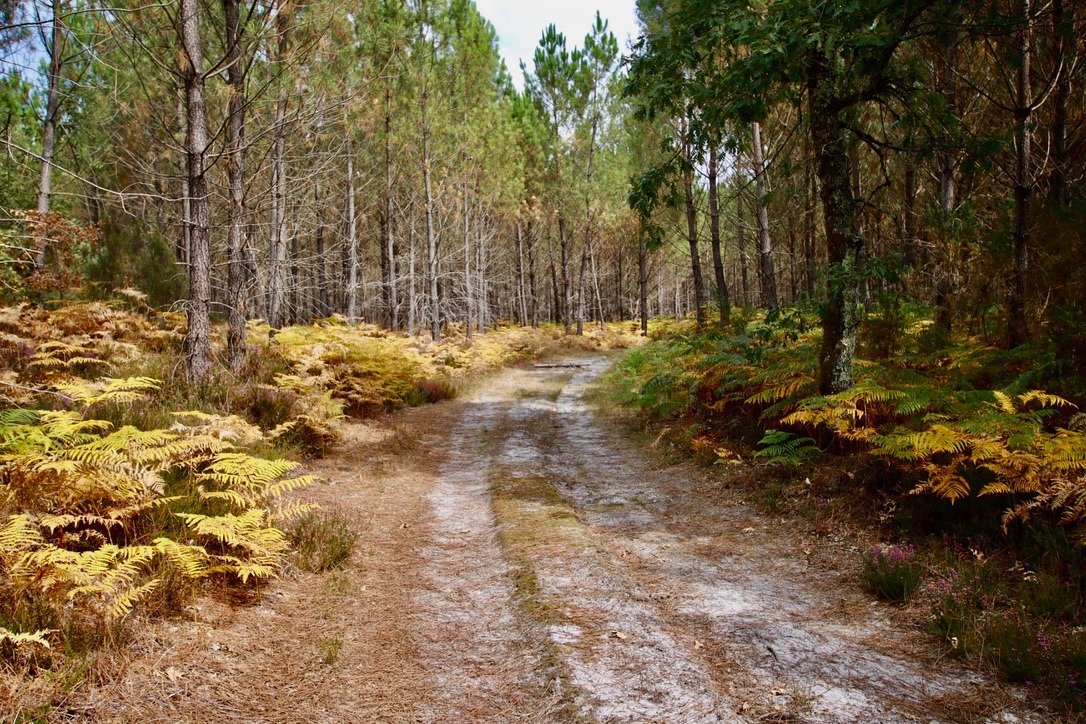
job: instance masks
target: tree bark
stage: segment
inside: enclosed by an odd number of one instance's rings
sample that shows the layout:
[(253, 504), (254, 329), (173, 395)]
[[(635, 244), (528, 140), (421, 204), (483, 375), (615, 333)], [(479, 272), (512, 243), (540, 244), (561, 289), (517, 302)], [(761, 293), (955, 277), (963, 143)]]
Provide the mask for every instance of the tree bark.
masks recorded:
[(735, 202), (736, 214), (735, 219), (736, 223), (735, 240), (740, 262), (741, 283), (743, 296), (743, 304), (745, 308), (751, 306), (751, 298), (749, 278), (749, 261), (748, 246), (744, 228), (742, 203), (743, 197), (741, 184), (737, 189)]
[(391, 110), (392, 106), (391, 95), (391, 80), (386, 80), (385, 96), (384, 159), (385, 180), (383, 222), (382, 228), (383, 234), (382, 252), (385, 277), (385, 300), (389, 327), (394, 330), (399, 329), (396, 257), (393, 233), (393, 182), (391, 158)]
[(187, 130), (186, 166), (189, 185), (191, 216), (190, 221), (192, 249), (189, 280), (188, 325), (185, 341), (186, 374), (191, 382), (202, 383), (210, 372), (211, 360), (210, 298), (211, 294), (210, 219), (208, 182), (206, 175), (206, 157), (208, 138), (205, 83), (199, 21), (199, 0), (180, 0), (179, 20), (182, 49), (180, 73), (185, 87)]
[(325, 229), (324, 218), (319, 202), (319, 186), (315, 193), (317, 224), (315, 236), (316, 256), (317, 270), (316, 268), (317, 297), (318, 305), (317, 316), (321, 318), (329, 317), (330, 313), (329, 286), (327, 263), (327, 252), (324, 233)]
[(539, 298), (537, 282), (535, 251), (535, 243), (534, 226), (533, 221), (529, 219), (526, 231), (526, 240), (528, 259), (529, 289), (531, 294), (530, 311), (531, 324), (532, 328), (537, 328), (539, 324)]
[(648, 333), (648, 292), (647, 247), (644, 231), (639, 232), (639, 252), (638, 259), (639, 281), (639, 309), (641, 328), (641, 335), (647, 337)]
[(463, 190), (463, 205), (462, 210), (463, 222), (464, 264), (465, 292), (465, 321), (466, 339), (471, 342), (473, 334), (473, 292), (471, 266), (471, 254), (469, 224), (469, 213), (468, 190), (465, 182)]
[(1057, 208), (1068, 205), (1067, 181), (1070, 163), (1068, 148), (1068, 105), (1071, 93), (1071, 68), (1076, 40), (1074, 13), (1068, 13), (1063, 0), (1053, 0), (1052, 7), (1053, 32), (1055, 40), (1053, 51), (1055, 68), (1060, 72), (1054, 90), (1050, 140), (1053, 165), (1049, 180), (1049, 199)]
[[(944, 234), (942, 254), (937, 256), (938, 261), (935, 271), (935, 289), (936, 325), (948, 335), (953, 328), (955, 272), (953, 265), (953, 223), (956, 204), (955, 197), (956, 189), (954, 174), (956, 164), (949, 137), (942, 144), (937, 156), (938, 170), (938, 201), (941, 224)], [(957, 111), (957, 85), (956, 81), (958, 40), (955, 34), (947, 43), (938, 62), (940, 70), (940, 89), (947, 115), (954, 116)]]
[[(288, 99), (285, 85), (281, 77), (275, 112), (271, 156), (272, 176), (272, 201), (270, 227), (269, 324), (272, 331), (279, 330), (286, 319), (287, 255), (286, 172), (285, 140), (286, 132), (286, 112)], [(281, 75), (285, 73), (289, 28), (285, 2), (281, 2), (276, 22), (277, 44), (276, 60)]]
[(833, 72), (825, 58), (816, 52), (809, 57), (807, 74), (811, 140), (815, 151), (827, 244), (828, 259), (827, 298), (823, 315), (823, 337), (820, 355), (819, 390), (822, 395), (836, 394), (850, 388), (854, 382), (853, 371), (859, 313), (859, 266), (863, 240), (857, 224), (857, 207), (852, 187), (852, 172), (847, 128), (840, 118), (836, 100), (831, 90)]
[[(50, 41), (48, 45), (49, 63), (46, 108), (42, 129), (41, 165), (36, 203), (36, 211), (41, 215), (48, 214), (51, 206), (53, 163), (56, 147), (56, 130), (60, 100), (60, 84), (63, 67), (63, 10), (60, 6), (60, 0), (53, 0), (50, 28)], [(43, 237), (35, 240), (37, 249), (34, 256), (34, 268), (40, 271), (45, 266), (47, 240)]]
[(347, 185), (347, 246), (348, 268), (347, 291), (347, 314), (348, 322), (352, 324), (358, 322), (359, 315), (358, 302), (359, 261), (357, 237), (356, 200), (356, 189), (353, 156), (353, 141), (348, 137), (346, 145)]
[(752, 142), (755, 177), (756, 211), (759, 243), (758, 248), (759, 273), (762, 305), (771, 310), (776, 310), (779, 305), (776, 284), (776, 278), (769, 225), (768, 215), (766, 170), (761, 135), (761, 125), (755, 121), (752, 125)]
[(1019, 0), (1020, 27), (1018, 31), (1018, 47), (1019, 63), (1016, 74), (1015, 101), (1016, 142), (1015, 153), (1013, 246), (1013, 262), (1007, 306), (1007, 346), (1013, 348), (1025, 342), (1029, 336), (1026, 314), (1027, 275), (1029, 264), (1029, 249), (1031, 233), (1030, 203), (1033, 191), (1032, 166), (1032, 136), (1031, 121), (1033, 102), (1030, 74), (1033, 21), (1031, 0)]
[(515, 223), (516, 265), (516, 291), (518, 324), (523, 327), (528, 325), (528, 318), (524, 271), (524, 247), (521, 221), (518, 217)]
[(247, 352), (246, 342), (247, 296), (244, 251), (245, 195), (244, 156), (245, 72), (241, 46), (240, 0), (223, 0), (227, 49), (228, 117), (226, 131), (226, 158), (229, 192), (227, 254), (228, 358), (231, 369), (237, 373), (245, 363)]
[(716, 294), (720, 317), (720, 328), (726, 328), (729, 322), (731, 310), (729, 293), (725, 274), (720, 234), (720, 216), (719, 212), (717, 150), (715, 143), (711, 143), (709, 149), (708, 179), (710, 235), (716, 287)]
[(912, 151), (906, 151), (904, 159), (903, 212), (903, 251), (905, 264), (910, 267), (914, 266), (917, 262), (917, 222), (916, 199), (917, 194), (916, 183), (916, 162)]
[(435, 234), (433, 215), (433, 201), (430, 150), (430, 131), (427, 119), (427, 90), (422, 93), (423, 145), (423, 155), (425, 202), (425, 219), (427, 242), (427, 258), (430, 293), (430, 311), (431, 333), (434, 342), (440, 341), (441, 335), (440, 298), (439, 294), (438, 271), (437, 242)]
[(689, 135), (689, 129), (684, 118), (682, 129), (684, 159), (683, 184), (688, 236), (690, 251), (695, 300), (696, 323), (698, 327), (703, 327), (705, 323), (704, 296), (700, 255), (698, 247), (697, 220), (697, 214), (693, 194), (693, 182), (694, 172)]
[(415, 276), (416, 262), (415, 239), (415, 224), (413, 202), (409, 206), (408, 218), (409, 228), (409, 269), (408, 292), (408, 335), (414, 337), (416, 330), (416, 281)]

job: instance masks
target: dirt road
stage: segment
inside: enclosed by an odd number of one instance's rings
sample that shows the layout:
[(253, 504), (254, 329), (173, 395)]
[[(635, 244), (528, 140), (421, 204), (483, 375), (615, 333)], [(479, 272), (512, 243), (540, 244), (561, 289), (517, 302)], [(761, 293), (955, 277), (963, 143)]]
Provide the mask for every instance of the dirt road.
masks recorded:
[(569, 360), (575, 367), (511, 369), (462, 400), (401, 414), (394, 422), (355, 427), (345, 447), (314, 470), (329, 480), (313, 491), (317, 500), (357, 519), (364, 533), (347, 570), (321, 576), (294, 572), (264, 591), (255, 605), (206, 600), (194, 620), (150, 625), (135, 643), (128, 677), (85, 693), (71, 711), (92, 719), (137, 721), (544, 721), (665, 722), (762, 721), (1019, 721), (1033, 719), (1010, 693), (954, 662), (937, 658), (928, 640), (891, 607), (872, 603), (849, 582), (857, 557), (846, 546), (808, 538), (788, 524), (753, 511), (701, 468), (664, 464), (655, 451), (640, 449), (596, 418), (584, 396), (610, 360), (592, 356)]

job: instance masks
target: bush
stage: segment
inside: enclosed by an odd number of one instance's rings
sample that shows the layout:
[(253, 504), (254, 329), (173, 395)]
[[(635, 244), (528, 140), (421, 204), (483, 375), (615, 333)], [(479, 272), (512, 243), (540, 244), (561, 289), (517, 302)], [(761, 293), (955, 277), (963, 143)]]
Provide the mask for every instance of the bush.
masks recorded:
[(411, 406), (415, 406), (423, 404), (430, 404), (442, 401), (455, 399), (457, 395), (457, 389), (447, 380), (424, 378), (418, 380), (414, 389), (407, 396), (406, 403)]
[(862, 583), (866, 589), (886, 600), (899, 603), (907, 603), (911, 598), (919, 586), (922, 572), (922, 568), (912, 545), (898, 546), (876, 547), (862, 555), (863, 566)]
[(293, 391), (268, 385), (260, 385), (246, 388), (243, 393), (240, 403), (249, 420), (264, 429), (270, 429), (275, 428), (291, 419), (295, 414), (295, 405), (297, 398)]
[(320, 572), (342, 568), (350, 555), (358, 535), (351, 522), (337, 512), (311, 512), (301, 517), (291, 532), (291, 544), (295, 551), (295, 559), (299, 567), (312, 572)]

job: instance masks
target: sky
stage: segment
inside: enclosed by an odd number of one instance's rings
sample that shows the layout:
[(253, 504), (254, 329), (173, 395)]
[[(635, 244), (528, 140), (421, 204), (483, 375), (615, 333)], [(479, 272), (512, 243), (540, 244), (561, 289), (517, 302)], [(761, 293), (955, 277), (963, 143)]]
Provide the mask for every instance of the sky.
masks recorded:
[(552, 23), (566, 36), (567, 46), (581, 46), (594, 20), (597, 9), (605, 20), (609, 21), (609, 28), (616, 36), (623, 54), (627, 53), (627, 39), (636, 37), (637, 31), (634, 0), (507, 0), (474, 0), (480, 13), (494, 25), (499, 36), (502, 55), (518, 88), (523, 88), (523, 76), (519, 68), (521, 58), (531, 67), (534, 50), (545, 27)]

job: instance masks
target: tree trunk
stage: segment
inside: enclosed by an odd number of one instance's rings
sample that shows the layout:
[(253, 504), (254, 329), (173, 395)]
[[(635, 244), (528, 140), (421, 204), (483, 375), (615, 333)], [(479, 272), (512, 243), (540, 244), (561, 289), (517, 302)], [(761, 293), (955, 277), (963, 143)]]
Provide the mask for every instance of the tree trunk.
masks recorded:
[[(191, 196), (187, 150), (183, 150), (180, 161), (182, 217), (181, 222), (181, 235), (176, 253), (178, 259), (187, 274), (189, 270), (192, 243), (191, 239), (192, 223)], [(182, 145), (184, 149), (188, 149), (187, 132), (187, 115), (185, 111), (185, 94), (184, 82), (182, 79), (181, 95), (178, 99), (177, 114), (179, 121), (184, 127), (182, 131), (184, 138)]]
[(300, 322), (301, 307), (300, 284), (300, 269), (298, 261), (298, 241), (297, 232), (291, 235), (289, 262), (290, 294), (290, 304), (288, 318), (290, 324), (296, 324)]
[(768, 186), (761, 135), (760, 123), (752, 123), (752, 142), (755, 177), (756, 209), (759, 242), (758, 247), (759, 272), (761, 292), (761, 302), (767, 309), (774, 310), (778, 308), (778, 301), (774, 263), (769, 225), (767, 200)]
[(749, 258), (743, 220), (742, 207), (742, 186), (738, 184), (736, 192), (735, 205), (736, 214), (735, 218), (736, 224), (735, 238), (736, 248), (739, 254), (741, 282), (743, 297), (743, 307), (751, 307), (751, 299), (748, 270), (749, 264)]
[[(62, 18), (64, 11), (60, 4), (60, 0), (53, 0), (50, 31), (51, 39), (48, 44), (49, 68), (46, 106), (42, 129), (41, 167), (36, 202), (36, 210), (40, 215), (48, 214), (51, 206), (53, 163), (56, 147), (56, 130), (60, 100), (60, 85), (64, 54)], [(45, 265), (47, 239), (43, 237), (35, 240), (34, 268), (40, 271)]]
[(852, 187), (852, 172), (847, 129), (839, 116), (834, 97), (830, 91), (832, 70), (821, 55), (812, 52), (808, 68), (808, 91), (811, 139), (815, 151), (826, 235), (829, 266), (827, 284), (827, 298), (823, 315), (823, 340), (820, 354), (819, 389), (822, 395), (836, 394), (850, 388), (854, 382), (853, 370), (859, 313), (859, 266), (863, 240), (857, 225), (857, 207)]
[(1066, 206), (1069, 200), (1067, 185), (1070, 163), (1068, 147), (1068, 108), (1071, 92), (1072, 65), (1075, 61), (1073, 52), (1076, 42), (1074, 13), (1067, 13), (1064, 0), (1053, 0), (1052, 7), (1053, 30), (1055, 41), (1053, 50), (1054, 56), (1054, 68), (1058, 69), (1059, 75), (1054, 90), (1050, 140), (1053, 165), (1049, 181), (1049, 199), (1057, 207)]
[(559, 210), (558, 221), (560, 247), (562, 288), (561, 314), (567, 336), (572, 333), (572, 287), (570, 270), (569, 247), (569, 242), (566, 232), (566, 221), (563, 213)]
[(534, 225), (531, 219), (529, 219), (526, 231), (526, 240), (528, 259), (529, 289), (531, 294), (530, 311), (531, 324), (532, 328), (537, 328), (539, 324), (539, 299), (537, 283), (534, 236)]
[(804, 167), (804, 188), (805, 202), (804, 225), (804, 248), (805, 264), (804, 275), (806, 292), (809, 298), (813, 299), (815, 294), (815, 284), (817, 275), (816, 260), (815, 228), (816, 222), (816, 188), (811, 157), (814, 153), (810, 153)]
[(522, 234), (522, 225), (519, 217), (515, 223), (516, 263), (516, 294), (517, 302), (518, 324), (523, 327), (528, 326), (528, 319), (527, 304), (524, 274), (524, 246)]
[(693, 194), (693, 182), (694, 172), (689, 135), (689, 129), (684, 120), (682, 131), (684, 156), (683, 184), (688, 236), (690, 251), (695, 301), (696, 323), (699, 328), (705, 325), (705, 319), (703, 283), (697, 231), (697, 214)]
[(916, 199), (917, 194), (916, 183), (916, 162), (912, 151), (906, 151), (904, 159), (903, 212), (903, 251), (905, 263), (909, 268), (917, 264), (917, 222)]
[(599, 276), (594, 249), (589, 245), (589, 259), (590, 269), (596, 301), (597, 312), (599, 316), (599, 320), (601, 332), (606, 332), (606, 317), (600, 285)]
[(356, 194), (356, 189), (353, 156), (353, 141), (348, 137), (346, 147), (347, 181), (347, 248), (348, 268), (347, 291), (347, 315), (349, 323), (353, 324), (359, 321), (358, 298), (359, 268), (359, 259), (357, 239)]
[(318, 302), (317, 317), (324, 318), (330, 316), (329, 289), (329, 284), (327, 264), (327, 252), (324, 233), (325, 227), (323, 214), (319, 204), (319, 187), (315, 193), (316, 201), (317, 226), (315, 235), (316, 257), (317, 267), (316, 271), (317, 297)]
[(186, 93), (187, 143), (186, 163), (191, 201), (191, 239), (192, 243), (188, 308), (188, 326), (185, 341), (186, 374), (189, 380), (195, 383), (203, 382), (210, 370), (211, 360), (210, 298), (211, 294), (210, 224), (209, 193), (205, 167), (208, 138), (205, 85), (197, 0), (180, 0), (180, 30), (183, 53), (180, 59), (182, 76)]
[(465, 321), (466, 339), (471, 342), (473, 334), (473, 293), (471, 267), (471, 254), (469, 224), (469, 213), (468, 192), (466, 182), (464, 188), (462, 213), (463, 219), (463, 231), (464, 253), (465, 258), (464, 265), (465, 291)]
[(416, 262), (415, 239), (415, 224), (413, 202), (409, 206), (409, 273), (408, 296), (408, 335), (414, 337), (416, 329), (416, 281), (415, 276)]
[(648, 331), (648, 290), (647, 247), (644, 231), (639, 232), (639, 252), (638, 259), (639, 281), (639, 310), (642, 336), (647, 337)]
[(557, 273), (553, 258), (553, 248), (550, 263), (552, 294), (552, 310), (551, 308), (553, 322), (556, 324), (562, 323), (563, 317), (560, 310), (562, 309), (559, 299), (559, 287)]
[(393, 232), (393, 182), (391, 156), (391, 80), (386, 80), (385, 97), (384, 160), (385, 180), (382, 253), (385, 276), (385, 297), (387, 312), (387, 318), (390, 329), (394, 330), (399, 329), (396, 257)]
[(1018, 47), (1019, 63), (1016, 76), (1015, 100), (1016, 144), (1014, 191), (1013, 264), (1007, 306), (1007, 346), (1013, 348), (1025, 342), (1029, 336), (1026, 314), (1027, 275), (1029, 263), (1029, 248), (1031, 233), (1030, 203), (1033, 191), (1032, 166), (1032, 138), (1031, 119), (1033, 108), (1032, 87), (1030, 77), (1031, 51), (1033, 22), (1031, 0), (1019, 0), (1020, 25), (1018, 33)]
[(427, 242), (427, 258), (430, 295), (430, 311), (431, 333), (434, 342), (440, 342), (441, 335), (440, 298), (439, 294), (438, 273), (437, 243), (434, 226), (429, 130), (426, 114), (427, 106), (427, 93), (424, 89), (422, 98), (423, 130), (423, 156), (425, 199), (425, 219)]
[(244, 364), (247, 353), (246, 342), (247, 296), (244, 250), (245, 194), (244, 159), (245, 69), (241, 48), (240, 0), (223, 0), (227, 49), (228, 116), (226, 130), (226, 158), (229, 192), (227, 252), (228, 359), (231, 368), (236, 374)]
[(717, 177), (718, 172), (717, 161), (717, 149), (715, 143), (711, 143), (709, 149), (708, 180), (710, 235), (716, 287), (716, 294), (720, 317), (720, 328), (726, 328), (729, 322), (731, 309), (721, 246)]
[(578, 280), (577, 291), (576, 335), (580, 336), (583, 335), (584, 322), (585, 316), (585, 278), (588, 265), (588, 246), (589, 242), (588, 233), (586, 232), (585, 243), (582, 250)]
[[(285, 142), (286, 130), (285, 121), (288, 98), (284, 80), (280, 78), (278, 97), (276, 105), (271, 154), (272, 178), (272, 199), (270, 235), (269, 324), (273, 332), (282, 326), (286, 318), (287, 256), (286, 171)], [(281, 75), (285, 74), (289, 27), (285, 3), (281, 1), (276, 22), (276, 30), (278, 38), (276, 60)]]
[[(936, 325), (949, 335), (953, 327), (955, 274), (952, 248), (955, 243), (953, 224), (956, 203), (954, 173), (956, 164), (949, 138), (944, 141), (937, 155), (938, 171), (938, 199), (941, 227), (944, 233), (943, 244), (935, 270), (935, 289)], [(940, 70), (940, 90), (945, 106), (945, 113), (953, 117), (957, 111), (957, 85), (956, 81), (958, 40), (956, 35), (949, 39), (938, 62)]]

